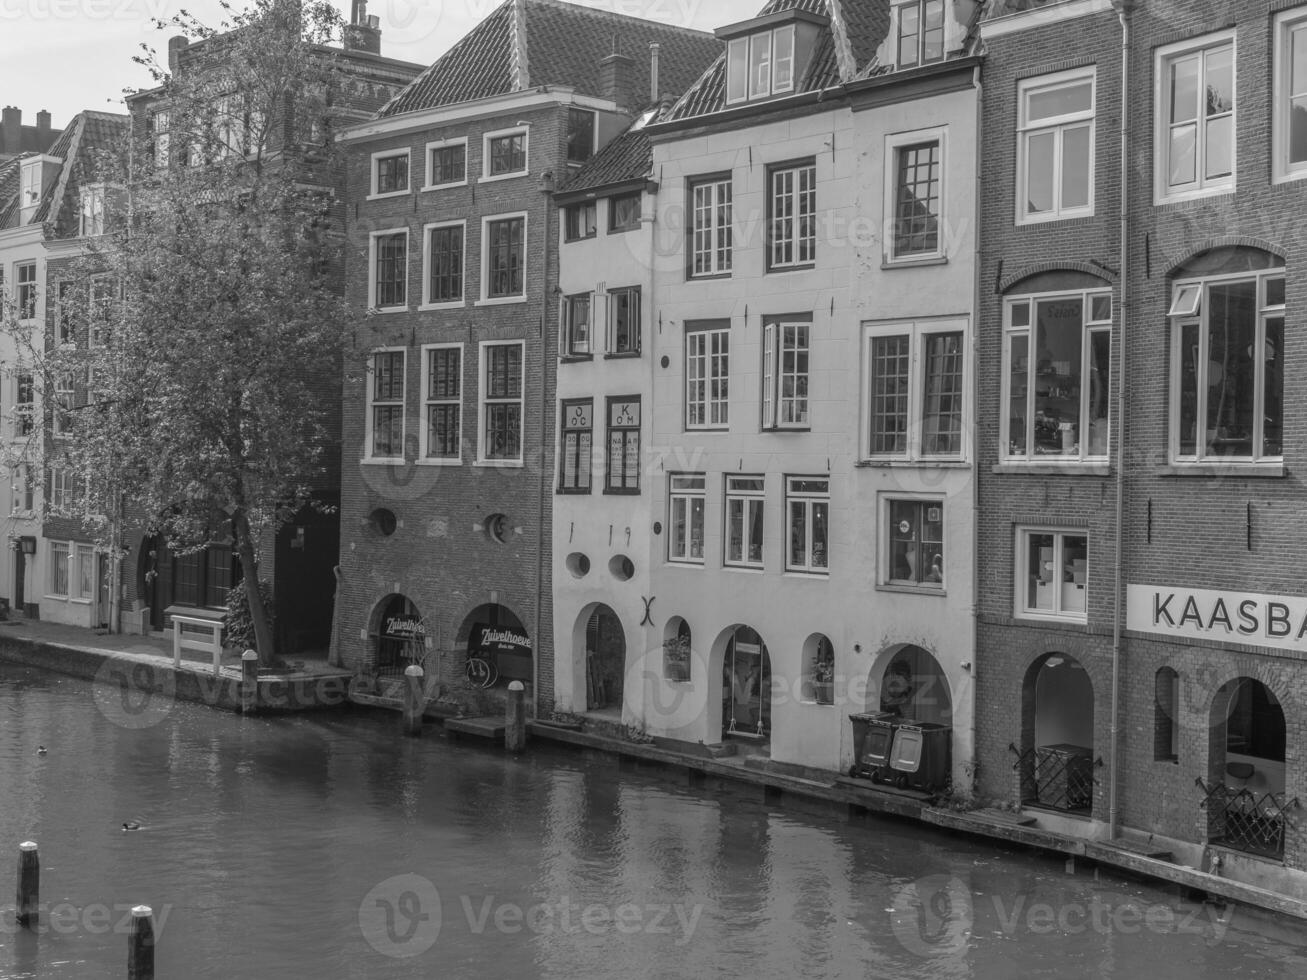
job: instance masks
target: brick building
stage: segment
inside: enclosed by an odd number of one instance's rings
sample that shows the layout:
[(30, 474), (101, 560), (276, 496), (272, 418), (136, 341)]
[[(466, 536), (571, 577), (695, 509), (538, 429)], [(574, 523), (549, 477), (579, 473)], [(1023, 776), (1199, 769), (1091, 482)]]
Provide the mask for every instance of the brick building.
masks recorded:
[[(508, 0), (370, 120), (345, 132), (352, 159), (348, 184), (349, 229), (348, 298), (361, 311), (353, 360), (346, 365), (339, 636), (342, 661), (362, 673), (397, 674), (410, 662), (424, 661), (432, 684), (474, 702), (514, 679), (526, 682), (540, 711), (552, 707), (554, 691), (550, 597), (555, 388), (558, 353), (558, 216), (551, 193), (600, 148), (624, 131), (654, 91), (683, 91), (720, 50), (710, 35), (549, 0)], [(469, 688), (465, 662), (483, 670)]]

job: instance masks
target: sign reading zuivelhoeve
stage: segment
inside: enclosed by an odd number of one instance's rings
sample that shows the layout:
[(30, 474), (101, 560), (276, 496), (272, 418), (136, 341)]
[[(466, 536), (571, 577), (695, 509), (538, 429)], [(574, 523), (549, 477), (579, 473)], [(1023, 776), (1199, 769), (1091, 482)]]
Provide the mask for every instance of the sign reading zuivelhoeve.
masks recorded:
[(1145, 585), (1129, 585), (1127, 592), (1127, 629), (1177, 638), (1191, 638), (1294, 650), (1307, 652), (1307, 597), (1266, 595), (1253, 593), (1187, 589)]

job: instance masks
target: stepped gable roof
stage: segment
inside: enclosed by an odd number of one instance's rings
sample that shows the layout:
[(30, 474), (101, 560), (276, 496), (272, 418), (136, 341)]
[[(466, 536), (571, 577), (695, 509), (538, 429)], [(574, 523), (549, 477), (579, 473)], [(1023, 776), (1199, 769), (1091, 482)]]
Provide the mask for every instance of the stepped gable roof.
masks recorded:
[(573, 87), (579, 94), (604, 97), (600, 82), (601, 62), (610, 54), (619, 53), (632, 58), (631, 85), (635, 92), (648, 93), (651, 88), (650, 42), (660, 43), (660, 89), (670, 92), (682, 93), (721, 50), (721, 42), (711, 34), (555, 0), (507, 0), (380, 110), (378, 118), (425, 110), (551, 85)]

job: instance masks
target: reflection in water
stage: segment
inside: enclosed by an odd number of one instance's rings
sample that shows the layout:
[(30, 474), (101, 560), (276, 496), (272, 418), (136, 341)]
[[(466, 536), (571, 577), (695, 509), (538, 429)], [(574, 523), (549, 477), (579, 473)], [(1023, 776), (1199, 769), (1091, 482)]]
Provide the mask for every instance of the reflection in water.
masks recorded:
[[(1307, 968), (1307, 941), (1296, 925), (1174, 901), (1162, 890), (1089, 874), (1067, 875), (1054, 859), (990, 848), (888, 820), (849, 824), (767, 807), (750, 787), (689, 790), (679, 772), (628, 768), (605, 756), (558, 751), (539, 744), (519, 760), (474, 744), (449, 745), (434, 728), (421, 740), (400, 738), (395, 716), (349, 713), (290, 719), (248, 719), (178, 704), (153, 728), (123, 729), (107, 722), (84, 683), (0, 665), (0, 868), (23, 838), (41, 843), (44, 898), (73, 910), (58, 932), (35, 936), (0, 929), (0, 978), (103, 978), (121, 975), (127, 939), (88, 912), (148, 903), (157, 910), (159, 976), (201, 980), (455, 977), (572, 978), (630, 977), (1001, 978), (1028, 976), (1149, 978), (1300, 977)], [(121, 833), (128, 819), (144, 824), (138, 833)]]

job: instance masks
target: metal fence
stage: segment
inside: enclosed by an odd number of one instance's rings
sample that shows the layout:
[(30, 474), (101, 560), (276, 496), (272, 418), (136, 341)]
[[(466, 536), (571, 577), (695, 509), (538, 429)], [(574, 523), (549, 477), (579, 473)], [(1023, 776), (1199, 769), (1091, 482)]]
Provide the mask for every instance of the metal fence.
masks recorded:
[(1245, 852), (1279, 859), (1283, 857), (1290, 810), (1299, 808), (1298, 798), (1286, 799), (1285, 794), (1268, 793), (1260, 795), (1246, 788), (1233, 789), (1220, 782), (1209, 784), (1200, 776), (1194, 783), (1205, 793), (1199, 807), (1208, 811), (1208, 836), (1210, 841)]

